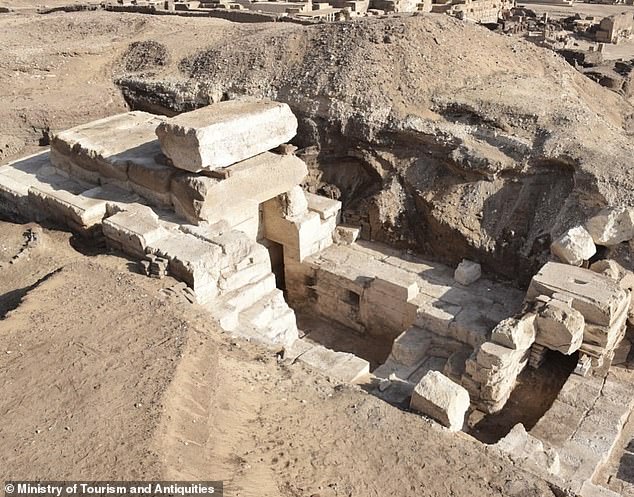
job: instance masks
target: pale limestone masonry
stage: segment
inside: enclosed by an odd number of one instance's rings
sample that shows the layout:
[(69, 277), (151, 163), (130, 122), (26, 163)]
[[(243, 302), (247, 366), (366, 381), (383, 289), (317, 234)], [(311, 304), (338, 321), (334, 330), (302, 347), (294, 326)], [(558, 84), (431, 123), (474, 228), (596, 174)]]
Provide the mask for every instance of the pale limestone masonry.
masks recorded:
[(463, 426), (466, 412), (469, 408), (469, 394), (464, 388), (437, 371), (429, 371), (414, 388), (412, 395), (410, 408), (434, 419), (452, 431), (460, 431)]
[(299, 339), (285, 349), (285, 359), (292, 362), (299, 361), (337, 380), (352, 383), (356, 383), (367, 379), (370, 373), (368, 361), (349, 353), (334, 351), (320, 345), (314, 344), (304, 339)]
[(567, 231), (551, 245), (551, 252), (563, 262), (576, 266), (581, 266), (583, 262), (590, 259), (596, 252), (596, 247), (593, 238), (583, 226), (577, 226)]
[(478, 263), (464, 259), (458, 266), (454, 274), (454, 279), (459, 283), (465, 286), (467, 286), (473, 283), (478, 280), (481, 276), (481, 267)]
[(587, 221), (586, 228), (589, 233), (597, 245), (611, 246), (634, 238), (634, 208), (626, 207), (618, 207), (616, 208), (605, 208), (595, 216)]
[(538, 304), (535, 309), (537, 316), (535, 323), (537, 331), (536, 343), (549, 349), (558, 351), (568, 356), (580, 348), (584, 338), (585, 320), (580, 312), (571, 307), (570, 303), (553, 298), (541, 296), (537, 300)]
[[(472, 262), (458, 277), (450, 267), (425, 261), (377, 243), (358, 241), (358, 228), (338, 225), (341, 202), (307, 193), (299, 187), (308, 169), (289, 146), (267, 151), (282, 135), (265, 144), (243, 144), (254, 156), (201, 174), (177, 169), (162, 153), (154, 131), (166, 119), (141, 112), (131, 112), (83, 125), (54, 136), (51, 150), (0, 167), (0, 212), (32, 221), (50, 220), (85, 236), (104, 237), (109, 246), (138, 259), (160, 257), (161, 270), (187, 284), (193, 297), (225, 331), (283, 352), (286, 361), (300, 362), (339, 381), (378, 385), (377, 396), (427, 414), (451, 429), (461, 429), (467, 409), (477, 409), (471, 419), (501, 410), (513, 391), (519, 374), (528, 365), (539, 367), (551, 349), (568, 355), (579, 351), (579, 363), (555, 401), (529, 434), (519, 425), (491, 450), (506, 454), (523, 467), (555, 483), (557, 487), (587, 497), (606, 494), (592, 481), (614, 448), (634, 403), (628, 384), (610, 364), (618, 351), (617, 361), (626, 361), (630, 343), (623, 340), (628, 319), (634, 324), (632, 297), (634, 275), (613, 261), (598, 261), (589, 270), (550, 261), (534, 276), (527, 293), (480, 277), (480, 268)], [(282, 274), (290, 304), (392, 345), (388, 359), (371, 373), (368, 360), (311, 342), (310, 334), (300, 340), (295, 315), (278, 286)], [(630, 209), (608, 209), (585, 224), (593, 243), (608, 245), (632, 238)], [(570, 264), (587, 261), (591, 248), (571, 239), (552, 249)], [(220, 148), (226, 142), (205, 139), (196, 143), (201, 158), (211, 143)], [(197, 116), (194, 130), (205, 129), (204, 115), (215, 114), (211, 108)], [(166, 138), (174, 127), (161, 126)]]
[(500, 322), (491, 333), (491, 341), (483, 343), (466, 362), (465, 370), (460, 382), (469, 392), (472, 402), (477, 409), (489, 413), (497, 412), (505, 405), (515, 386), (518, 376), (528, 363), (531, 348), (536, 336), (536, 314), (530, 313), (518, 318), (509, 318)]
[(540, 476), (548, 478), (552, 476), (556, 476), (560, 473), (561, 465), (558, 452), (552, 448), (545, 447), (541, 440), (526, 431), (525, 427), (520, 423), (513, 427), (509, 433), (495, 444), (491, 446), (491, 450), (500, 452), (509, 456), (514, 463)]
[[(592, 357), (594, 367), (600, 367), (607, 360), (611, 359), (614, 349), (624, 336), (631, 302), (631, 292), (629, 288), (621, 288), (617, 282), (606, 276), (584, 269), (556, 263), (547, 263), (532, 280), (526, 296), (528, 302), (539, 302), (544, 300), (542, 296), (548, 297), (554, 301), (564, 302), (583, 316), (585, 322), (582, 342), (579, 349), (582, 354)], [(546, 343), (541, 344), (548, 347)]]
[(67, 176), (87, 189), (91, 185), (112, 185), (124, 190), (136, 193), (152, 206), (172, 211), (189, 222), (196, 224), (202, 221), (213, 223), (223, 220), (256, 240), (259, 226), (259, 204), (291, 190), (302, 181), (307, 172), (306, 165), (294, 155), (281, 155), (265, 152), (224, 168), (214, 177), (183, 171), (171, 166), (162, 154), (154, 129), (167, 118), (136, 111), (109, 117), (59, 133), (53, 137), (51, 144), (51, 162), (61, 176)]
[[(550, 478), (560, 488), (567, 489), (571, 495), (613, 495), (606, 490), (601, 493), (602, 487), (592, 488), (593, 480), (607, 460), (618, 442), (624, 426), (634, 405), (634, 398), (631, 393), (629, 384), (618, 370), (599, 376), (582, 377), (577, 375), (570, 376), (551, 407), (531, 430), (530, 434), (542, 441), (545, 447), (556, 450), (559, 455), (561, 469), (557, 475)], [(599, 493), (589, 493), (592, 489)]]
[(484, 279), (479, 280), (468, 287), (456, 284), (451, 268), (412, 257), (403, 258), (403, 253), (380, 244), (362, 241), (350, 244), (333, 245), (304, 259), (301, 263), (296, 259), (285, 258), (285, 278), (288, 298), (292, 305), (333, 320), (358, 332), (381, 336), (394, 340), (390, 355), (386, 362), (372, 373), (385, 382), (381, 396), (393, 402), (403, 403), (408, 399), (417, 383), (430, 371), (441, 371), (455, 381), (460, 381), (468, 357), (475, 348), (486, 341), (489, 334), (499, 321), (515, 313), (520, 309), (523, 297), (521, 292)]
[(227, 101), (165, 119), (156, 129), (162, 151), (175, 167), (194, 172), (223, 168), (265, 152), (291, 140), (297, 132), (297, 120), (286, 103), (248, 99)]

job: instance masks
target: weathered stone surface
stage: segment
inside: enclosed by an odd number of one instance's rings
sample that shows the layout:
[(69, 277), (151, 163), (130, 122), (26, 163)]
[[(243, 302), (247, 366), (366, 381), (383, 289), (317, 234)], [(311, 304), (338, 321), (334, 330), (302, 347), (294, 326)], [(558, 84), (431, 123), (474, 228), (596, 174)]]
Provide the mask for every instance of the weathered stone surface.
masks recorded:
[(393, 359), (406, 366), (413, 366), (419, 363), (425, 356), (432, 341), (430, 333), (423, 329), (413, 326), (404, 332), (396, 338), (393, 344), (391, 355)]
[(558, 351), (564, 354), (569, 355), (578, 350), (582, 343), (584, 334), (585, 321), (583, 315), (578, 311), (564, 303), (557, 300), (551, 300), (537, 311), (537, 317), (535, 322), (537, 330), (536, 342), (541, 345), (550, 349)]
[(338, 225), (335, 230), (333, 234), (333, 239), (336, 244), (349, 245), (355, 242), (358, 238), (360, 234), (360, 229), (356, 227), (348, 226)]
[(492, 330), (491, 341), (498, 344), (511, 349), (526, 350), (534, 343), (536, 335), (535, 322), (535, 314), (530, 313), (520, 318), (509, 318), (502, 321)]
[[(533, 277), (526, 296), (527, 300), (534, 301), (541, 295), (552, 297), (555, 294), (560, 294), (571, 299), (571, 306), (582, 314), (587, 322), (602, 325), (610, 325), (629, 304), (629, 295), (609, 278), (592, 271), (563, 264), (549, 262)], [(563, 300), (559, 296), (557, 300)]]
[(508, 367), (515, 363), (522, 354), (515, 350), (490, 342), (484, 342), (478, 350), (477, 355), (477, 362), (480, 367), (487, 369), (503, 369)]
[(148, 208), (120, 212), (105, 219), (102, 225), (103, 234), (107, 239), (112, 241), (126, 253), (135, 256), (140, 256), (144, 254), (147, 246), (152, 243), (167, 235), (167, 231), (162, 227), (158, 221), (158, 217)]
[(95, 173), (100, 180), (118, 180), (124, 182), (128, 180), (128, 167), (130, 163), (143, 164), (155, 164), (155, 156), (161, 153), (153, 130), (165, 118), (140, 111), (135, 111), (108, 117), (82, 125), (56, 134), (51, 141), (51, 148), (56, 153), (51, 156), (54, 166), (67, 171), (72, 166)]
[(308, 208), (308, 203), (306, 195), (300, 186), (295, 186), (285, 193), (280, 197), (284, 217), (291, 218), (297, 217), (305, 214)]
[(613, 280), (618, 281), (620, 278), (621, 271), (624, 270), (616, 261), (606, 259), (595, 262), (590, 266), (590, 270), (608, 277)]
[(244, 220), (256, 213), (258, 204), (270, 200), (300, 184), (307, 173), (306, 163), (294, 156), (282, 156), (266, 152), (224, 169), (231, 173), (226, 179), (221, 179), (186, 173), (174, 176), (171, 185), (172, 200), (177, 213), (194, 223), (203, 220), (214, 223), (222, 219), (229, 220), (236, 217), (236, 212), (244, 212)]
[(107, 202), (103, 200), (80, 194), (75, 194), (63, 189), (54, 189), (47, 185), (45, 186), (30, 186), (28, 195), (29, 201), (43, 210), (47, 210), (52, 218), (62, 222), (70, 223), (70, 227), (76, 229), (90, 228), (95, 225), (100, 223), (106, 214)]
[(308, 207), (310, 210), (318, 213), (323, 220), (338, 215), (342, 205), (340, 201), (332, 199), (319, 195), (306, 192), (306, 196)]
[(297, 121), (287, 104), (263, 100), (236, 100), (218, 103), (176, 116), (159, 125), (156, 130), (163, 152), (177, 168), (195, 172), (225, 167), (272, 149), (288, 141), (295, 136), (297, 129)]
[(200, 302), (206, 301), (216, 296), (218, 292), (217, 284), (220, 274), (219, 260), (222, 256), (222, 250), (219, 246), (206, 242), (188, 234), (176, 232), (169, 232), (168, 235), (148, 244), (147, 252), (167, 258), (169, 262), (168, 270), (172, 275), (188, 284), (195, 292)]
[(596, 247), (591, 236), (585, 228), (580, 225), (569, 230), (554, 242), (551, 246), (551, 252), (563, 262), (580, 267), (584, 260), (590, 259), (596, 252)]
[(298, 360), (305, 363), (329, 376), (333, 377), (341, 381), (353, 383), (358, 381), (369, 374), (369, 364), (367, 361), (349, 353), (337, 352), (320, 345), (316, 345), (311, 348), (299, 356)]
[(596, 244), (600, 245), (609, 246), (616, 245), (622, 242), (630, 240), (634, 237), (634, 208), (622, 207), (615, 208), (607, 208), (586, 222), (586, 228)]
[(540, 474), (558, 475), (560, 471), (560, 462), (558, 453), (554, 450), (544, 448), (542, 441), (526, 432), (523, 424), (517, 423), (508, 434), (497, 442), (493, 447), (507, 454), (515, 463)]
[(481, 276), (481, 269), (480, 264), (464, 259), (458, 266), (454, 274), (454, 279), (459, 283), (463, 285), (467, 286), (473, 283), (478, 280)]
[(464, 423), (464, 418), (470, 403), (469, 395), (466, 389), (451, 380), (438, 371), (429, 371), (416, 386), (413, 392), (410, 405), (411, 409), (431, 417), (453, 431), (460, 431)]

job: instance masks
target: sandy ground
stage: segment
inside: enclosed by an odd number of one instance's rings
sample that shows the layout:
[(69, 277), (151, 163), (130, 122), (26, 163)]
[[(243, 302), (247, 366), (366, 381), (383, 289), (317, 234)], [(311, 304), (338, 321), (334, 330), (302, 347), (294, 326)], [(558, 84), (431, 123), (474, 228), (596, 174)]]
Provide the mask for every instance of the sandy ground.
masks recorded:
[(172, 16), (167, 17), (99, 12), (59, 13), (40, 15), (30, 12), (18, 11), (0, 15), (0, 92), (3, 104), (0, 108), (0, 163), (36, 150), (38, 144), (46, 145), (49, 132), (63, 130), (92, 120), (126, 111), (127, 107), (119, 90), (112, 81), (112, 69), (130, 43), (142, 39), (168, 37), (179, 37), (181, 50), (186, 51), (190, 45), (203, 43), (224, 36), (234, 24), (214, 19), (188, 19)]
[[(470, 436), (450, 434), (424, 418), (395, 408), (355, 387), (341, 385), (300, 365), (280, 362), (277, 357), (248, 343), (235, 341), (220, 332), (202, 310), (162, 290), (176, 282), (151, 280), (136, 273), (136, 264), (122, 257), (89, 249), (65, 232), (43, 230), (40, 244), (24, 252), (26, 226), (0, 221), (0, 447), (0, 478), (83, 479), (223, 479), (231, 496), (522, 496), (552, 496), (546, 484), (514, 468), (510, 460), (497, 458)], [(22, 11), (0, 15), (0, 94), (0, 163), (35, 150), (51, 130), (59, 130), (127, 109), (112, 79), (112, 70), (131, 41), (151, 39), (166, 41), (175, 60), (216, 39), (240, 40), (264, 27), (253, 25), (236, 25), (216, 19), (190, 19), (99, 12), (42, 15)], [(294, 26), (275, 26), (281, 37)]]
[[(281, 363), (274, 355), (245, 342), (237, 342), (216, 330), (203, 310), (161, 290), (174, 284), (172, 279), (153, 280), (135, 273), (135, 264), (115, 254), (84, 255), (74, 250), (67, 234), (45, 230), (43, 242), (13, 264), (3, 265), (0, 292), (4, 294), (41, 280), (26, 293), (21, 302), (0, 321), (0, 446), (0, 478), (82, 479), (223, 479), (231, 496), (378, 496), (388, 495), (447, 496), (549, 496), (547, 486), (484, 451), (486, 447), (463, 434), (453, 435), (422, 417), (396, 409), (355, 387), (340, 385), (297, 364)], [(3, 260), (20, 252), (25, 226), (0, 222)]]

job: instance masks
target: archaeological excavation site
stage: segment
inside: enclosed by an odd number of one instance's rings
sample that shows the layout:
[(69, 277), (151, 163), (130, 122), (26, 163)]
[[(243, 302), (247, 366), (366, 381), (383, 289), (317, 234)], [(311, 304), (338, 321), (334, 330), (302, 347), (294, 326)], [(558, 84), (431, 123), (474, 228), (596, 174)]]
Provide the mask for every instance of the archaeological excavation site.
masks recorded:
[(278, 497), (395, 496), (634, 497), (634, 103), (632, 80), (634, 6), (617, 4), (468, 1), (236, 2), (125, 2), (34, 5), (20, 0), (0, 6), (0, 90), (0, 443), (0, 472), (7, 497), (31, 495), (14, 482), (223, 482), (219, 495)]

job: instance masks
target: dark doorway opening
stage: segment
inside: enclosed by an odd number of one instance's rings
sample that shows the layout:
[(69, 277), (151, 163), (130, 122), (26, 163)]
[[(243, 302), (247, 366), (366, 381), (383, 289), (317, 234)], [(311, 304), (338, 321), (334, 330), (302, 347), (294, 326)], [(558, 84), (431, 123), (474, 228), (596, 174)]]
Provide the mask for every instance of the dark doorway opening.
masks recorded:
[(285, 292), (286, 290), (284, 263), (284, 250), (283, 245), (280, 244), (267, 239), (264, 239), (259, 242), (268, 249), (271, 262), (272, 270), (276, 279), (276, 287)]

